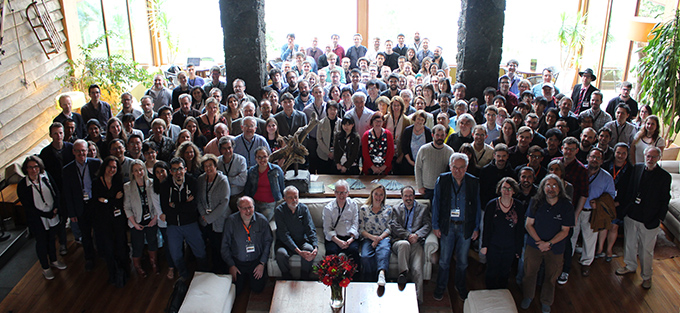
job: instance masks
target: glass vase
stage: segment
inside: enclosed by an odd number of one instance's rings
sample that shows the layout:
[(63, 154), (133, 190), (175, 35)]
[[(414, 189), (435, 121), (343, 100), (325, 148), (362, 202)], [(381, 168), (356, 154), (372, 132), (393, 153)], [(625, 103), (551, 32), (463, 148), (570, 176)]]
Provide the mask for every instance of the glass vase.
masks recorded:
[(340, 309), (344, 306), (344, 294), (343, 289), (345, 289), (338, 284), (332, 284), (331, 287), (331, 298), (330, 305), (333, 310), (336, 311)]

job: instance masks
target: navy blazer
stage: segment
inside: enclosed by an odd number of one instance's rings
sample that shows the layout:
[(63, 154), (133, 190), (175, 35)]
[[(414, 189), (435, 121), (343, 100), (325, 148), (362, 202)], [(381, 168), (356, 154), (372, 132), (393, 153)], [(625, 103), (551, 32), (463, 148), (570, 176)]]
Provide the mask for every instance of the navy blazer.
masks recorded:
[[(83, 215), (85, 208), (85, 204), (83, 200), (83, 194), (76, 161), (75, 160), (65, 165), (63, 171), (62, 176), (63, 186), (63, 195), (68, 211), (68, 216), (72, 218), (75, 217), (79, 217)], [(90, 179), (94, 182), (98, 170), (101, 165), (101, 160), (93, 158), (87, 158), (86, 163), (89, 169)]]

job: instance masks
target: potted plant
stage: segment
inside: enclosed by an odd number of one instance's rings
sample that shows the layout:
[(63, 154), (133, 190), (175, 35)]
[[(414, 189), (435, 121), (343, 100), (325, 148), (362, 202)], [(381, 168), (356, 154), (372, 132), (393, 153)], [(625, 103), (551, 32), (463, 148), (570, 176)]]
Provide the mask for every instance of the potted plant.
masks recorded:
[(313, 267), (314, 273), (318, 274), (319, 281), (326, 285), (331, 287), (331, 307), (335, 310), (341, 309), (344, 304), (343, 289), (348, 286), (351, 281), (352, 277), (357, 270), (357, 267), (352, 260), (343, 254), (339, 255), (328, 255), (316, 265)]
[(640, 98), (641, 102), (650, 104), (655, 115), (659, 116), (662, 122), (662, 132), (668, 143), (673, 142), (680, 131), (680, 122), (677, 118), (680, 114), (678, 103), (680, 99), (680, 81), (679, 77), (680, 63), (680, 11), (676, 10), (673, 18), (665, 22), (659, 23), (651, 32), (648, 45), (641, 50), (645, 56), (640, 58), (636, 67), (638, 75), (641, 79), (640, 87)]
[(149, 87), (152, 80), (151, 75), (147, 70), (140, 67), (139, 64), (124, 57), (118, 54), (111, 54), (107, 57), (95, 57), (93, 54), (94, 50), (106, 40), (107, 36), (113, 36), (109, 31), (88, 45), (78, 45), (82, 52), (82, 59), (76, 60), (69, 59), (65, 75), (56, 78), (62, 82), (62, 86), (74, 90), (82, 91), (87, 94), (88, 87), (92, 84), (99, 84), (102, 94), (102, 100), (112, 104), (112, 109), (114, 114), (120, 110), (119, 105), (120, 95), (137, 83), (142, 83)]

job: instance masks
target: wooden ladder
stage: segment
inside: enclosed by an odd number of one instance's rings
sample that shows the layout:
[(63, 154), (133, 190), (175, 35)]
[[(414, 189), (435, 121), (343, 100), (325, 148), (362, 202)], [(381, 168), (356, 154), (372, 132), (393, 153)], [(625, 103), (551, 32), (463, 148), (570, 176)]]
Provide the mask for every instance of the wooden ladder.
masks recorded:
[(26, 7), (26, 11), (27, 19), (46, 56), (49, 58), (51, 54), (57, 54), (63, 49), (63, 42), (55, 27), (43, 0), (41, 0), (42, 11), (38, 5), (38, 2), (34, 1)]

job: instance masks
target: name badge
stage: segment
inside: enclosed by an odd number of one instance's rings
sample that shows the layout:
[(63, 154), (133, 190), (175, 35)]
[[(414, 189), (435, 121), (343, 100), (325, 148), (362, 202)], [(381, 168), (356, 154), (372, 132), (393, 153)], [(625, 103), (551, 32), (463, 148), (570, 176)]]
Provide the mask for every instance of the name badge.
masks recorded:
[(341, 158), (340, 163), (343, 164), (347, 162), (347, 159), (346, 154), (343, 154)]
[(209, 214), (213, 211), (212, 210), (211, 208), (206, 208), (206, 213)]
[(90, 198), (87, 192), (83, 191), (83, 200), (85, 201), (89, 201), (90, 199)]
[(635, 204), (638, 205), (641, 203), (641, 199), (639, 195), (638, 197), (635, 198)]
[(148, 213), (143, 216), (143, 220), (150, 220), (151, 218), (150, 213)]
[(248, 241), (247, 239), (246, 244), (246, 253), (254, 253), (255, 251), (255, 246), (252, 241)]
[(456, 218), (460, 217), (460, 209), (458, 208), (454, 208), (456, 209), (451, 210), (451, 218)]
[(121, 215), (122, 213), (120, 209), (115, 209), (113, 213), (114, 213), (114, 217), (117, 217)]

